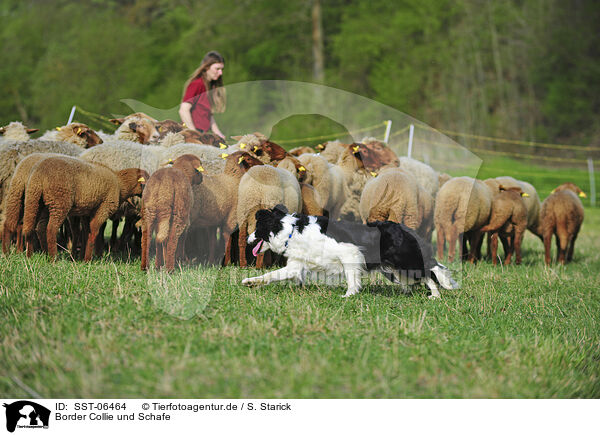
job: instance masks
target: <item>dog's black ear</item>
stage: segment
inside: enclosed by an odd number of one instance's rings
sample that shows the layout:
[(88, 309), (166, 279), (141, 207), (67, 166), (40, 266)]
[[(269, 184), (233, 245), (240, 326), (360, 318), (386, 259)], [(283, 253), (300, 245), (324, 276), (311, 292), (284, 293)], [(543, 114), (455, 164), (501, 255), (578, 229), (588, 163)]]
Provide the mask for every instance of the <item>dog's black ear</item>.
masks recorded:
[(272, 215), (272, 213), (270, 210), (264, 209), (260, 209), (262, 210), (258, 210), (255, 214), (255, 217), (257, 221), (261, 220), (270, 219)]
[(285, 205), (281, 204), (277, 204), (272, 210), (274, 214), (285, 215), (289, 214), (289, 212)]

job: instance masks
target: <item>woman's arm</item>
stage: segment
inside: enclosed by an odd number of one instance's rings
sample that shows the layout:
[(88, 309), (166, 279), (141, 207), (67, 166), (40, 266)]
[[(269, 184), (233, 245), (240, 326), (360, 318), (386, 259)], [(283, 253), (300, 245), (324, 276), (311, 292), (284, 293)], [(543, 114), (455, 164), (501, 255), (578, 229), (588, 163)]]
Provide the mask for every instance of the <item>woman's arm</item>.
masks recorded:
[(191, 110), (192, 104), (187, 102), (183, 102), (180, 106), (179, 113), (181, 119), (187, 128), (194, 129), (195, 129), (191, 114)]
[(210, 127), (213, 132), (214, 133), (219, 136), (224, 140), (225, 140), (225, 137), (218, 127), (215, 120), (213, 115), (211, 115), (210, 123)]

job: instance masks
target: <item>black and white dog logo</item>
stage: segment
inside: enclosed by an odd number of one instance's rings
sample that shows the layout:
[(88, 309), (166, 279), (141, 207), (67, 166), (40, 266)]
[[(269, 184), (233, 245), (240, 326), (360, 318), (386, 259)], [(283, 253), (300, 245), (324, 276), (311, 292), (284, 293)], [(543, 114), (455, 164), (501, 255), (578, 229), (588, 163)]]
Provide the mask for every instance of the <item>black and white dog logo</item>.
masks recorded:
[(6, 427), (9, 432), (14, 432), (16, 428), (48, 428), (50, 415), (50, 410), (34, 402), (23, 400), (3, 405), (6, 409)]

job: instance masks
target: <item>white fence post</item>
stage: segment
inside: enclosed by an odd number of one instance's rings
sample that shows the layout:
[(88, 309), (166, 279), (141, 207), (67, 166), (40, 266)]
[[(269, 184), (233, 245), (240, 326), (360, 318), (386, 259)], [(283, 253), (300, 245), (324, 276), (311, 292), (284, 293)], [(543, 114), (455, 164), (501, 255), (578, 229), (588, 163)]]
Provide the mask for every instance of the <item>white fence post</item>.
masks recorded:
[(76, 106), (73, 106), (71, 110), (71, 112), (68, 120), (67, 125), (71, 123), (74, 117), (75, 112), (76, 110)]
[(409, 130), (409, 135), (408, 152), (408, 156), (410, 159), (412, 152), (412, 148), (414, 132), (414, 126), (415, 125), (411, 124)]
[(387, 145), (389, 139), (391, 128), (392, 122), (391, 120), (387, 120), (386, 123), (387, 124), (386, 129), (384, 140), (384, 141)]
[(596, 203), (596, 197), (595, 180), (594, 173), (593, 160), (590, 156), (588, 159), (588, 168), (590, 180), (590, 202), (592, 207), (595, 207)]

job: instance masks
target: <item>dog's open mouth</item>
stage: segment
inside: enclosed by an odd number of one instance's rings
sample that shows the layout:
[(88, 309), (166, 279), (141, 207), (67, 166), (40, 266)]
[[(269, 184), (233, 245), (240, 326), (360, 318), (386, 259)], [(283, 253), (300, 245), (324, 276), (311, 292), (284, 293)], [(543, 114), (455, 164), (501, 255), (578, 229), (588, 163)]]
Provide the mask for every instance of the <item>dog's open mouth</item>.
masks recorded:
[(255, 247), (252, 249), (252, 253), (255, 258), (257, 256), (259, 252), (261, 247), (262, 247), (263, 241), (264, 240), (260, 239)]

